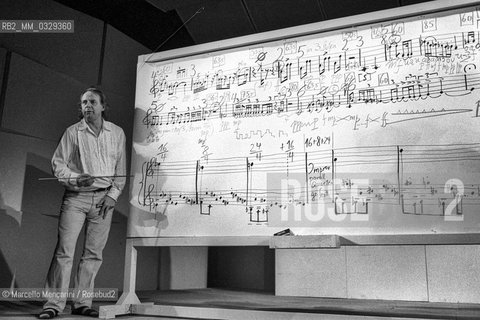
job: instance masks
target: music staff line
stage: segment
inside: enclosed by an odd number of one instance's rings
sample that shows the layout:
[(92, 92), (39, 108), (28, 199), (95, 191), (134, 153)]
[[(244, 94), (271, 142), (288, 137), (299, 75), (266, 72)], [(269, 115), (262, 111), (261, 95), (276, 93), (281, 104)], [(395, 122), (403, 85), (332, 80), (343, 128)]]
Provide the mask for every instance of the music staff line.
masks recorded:
[[(158, 183), (158, 178), (169, 176), (161, 167), (167, 164), (150, 161), (142, 175), (142, 188), (139, 193), (139, 203), (145, 206), (155, 207), (163, 203), (162, 199), (170, 195), (163, 204), (181, 204), (200, 205), (202, 212), (202, 206), (208, 205), (208, 213), (215, 204), (229, 205), (237, 203), (245, 206), (247, 213), (252, 211), (255, 206), (262, 206), (266, 205), (284, 207), (292, 203), (299, 205), (325, 203), (314, 200), (321, 198), (333, 198), (333, 204), (342, 203), (341, 209), (345, 210), (345, 201), (350, 199), (356, 206), (361, 204), (364, 208), (366, 203), (375, 204), (401, 204), (404, 212), (408, 211), (411, 205), (417, 214), (417, 204), (423, 214), (431, 214), (423, 211), (429, 205), (440, 206), (445, 213), (445, 203), (452, 200), (451, 192), (456, 198), (455, 191), (447, 192), (443, 189), (446, 185), (432, 184), (423, 178), (423, 184), (414, 184), (409, 178), (405, 179), (404, 166), (409, 163), (404, 161), (408, 156), (408, 149), (389, 146), (384, 146), (390, 153), (397, 149), (397, 159), (389, 164), (397, 164), (398, 185), (388, 184), (371, 184), (363, 186), (355, 186), (355, 200), (349, 192), (358, 181), (365, 181), (365, 179), (358, 180), (346, 178), (353, 173), (340, 173), (336, 170), (329, 170), (319, 177), (324, 183), (313, 187), (309, 185), (310, 177), (305, 160), (305, 185), (297, 188), (293, 193), (298, 197), (288, 196), (288, 203), (283, 192), (279, 194), (278, 189), (270, 189), (253, 188), (255, 184), (253, 172), (253, 162), (249, 163), (247, 159), (243, 174), (247, 173), (247, 188), (228, 192), (224, 190), (208, 190), (209, 183), (208, 176), (215, 174), (215, 170), (208, 170), (209, 166), (216, 168), (221, 162), (230, 168), (234, 165), (230, 162), (219, 159), (200, 166), (200, 161), (196, 161), (195, 184), (195, 193), (182, 193), (181, 197), (184, 201), (177, 199), (172, 199), (172, 192), (157, 191), (153, 179)], [(471, 184), (466, 187), (467, 192), (462, 191), (462, 206), (480, 202), (480, 185)], [(418, 156), (419, 152), (432, 152), (429, 156), (437, 157), (436, 161), (451, 161), (441, 157), (440, 149), (422, 147), (423, 149), (416, 148), (413, 153), (415, 157), (413, 163), (426, 163)], [(480, 161), (480, 144), (468, 144), (463, 146), (462, 153), (475, 152), (476, 158), (468, 158), (468, 160)], [(339, 158), (332, 152), (332, 169)], [(455, 145), (443, 145), (448, 147), (452, 150), (462, 149)], [(224, 170), (221, 174), (232, 175), (231, 170)], [(376, 151), (371, 146), (370, 153), (376, 157)], [(266, 172), (268, 168), (256, 169), (261, 173)], [(319, 176), (320, 172), (316, 172), (313, 176)], [(373, 179), (382, 180), (381, 176)], [(392, 171), (386, 174), (394, 175)], [(363, 151), (369, 147), (362, 147)], [(465, 160), (461, 157), (457, 161)], [(437, 212), (431, 215), (439, 215)]]
[[(313, 208), (318, 205), (335, 207), (335, 214), (349, 214), (353, 213), (368, 214), (368, 205), (401, 205), (403, 214), (417, 214), (435, 216), (446, 216), (446, 206), (456, 201), (460, 204), (456, 214), (462, 214), (463, 207), (480, 205), (478, 194), (479, 185), (472, 185), (471, 189), (478, 192), (472, 191), (471, 195), (440, 193), (432, 187), (423, 189), (416, 193), (411, 193), (404, 189), (401, 193), (395, 187), (384, 184), (379, 186), (371, 185), (361, 188), (356, 188), (353, 196), (351, 190), (339, 188), (334, 193), (328, 190), (312, 191), (310, 195), (302, 190), (296, 190), (295, 194), (285, 192), (280, 194), (264, 190), (260, 194), (249, 191), (236, 190), (229, 193), (220, 193), (216, 191), (208, 191), (199, 195), (180, 193), (176, 197), (173, 192), (154, 194), (149, 194), (148, 197), (156, 197), (154, 201), (148, 201), (148, 204), (143, 204), (152, 208), (152, 203), (154, 209), (158, 206), (181, 205), (183, 204), (193, 206), (199, 205), (201, 214), (206, 214), (201, 207), (208, 207), (208, 214), (214, 206), (239, 206), (244, 207), (246, 213), (259, 212), (267, 213), (271, 207), (286, 209), (292, 205)], [(353, 207), (354, 211), (345, 211), (345, 205)], [(432, 198), (425, 198), (429, 193)], [(356, 207), (364, 209), (357, 211)]]
[[(438, 216), (445, 215), (445, 209), (447, 205), (458, 199), (462, 207), (478, 206), (480, 202), (480, 184), (465, 187), (471, 192), (459, 194), (444, 191), (445, 185), (432, 185), (414, 189), (410, 186), (406, 186), (400, 191), (394, 185), (380, 184), (370, 184), (353, 188), (341, 186), (313, 191), (308, 195), (308, 189), (301, 187), (292, 192), (276, 192), (269, 189), (257, 191), (241, 189), (223, 192), (218, 190), (206, 191), (200, 194), (183, 192), (166, 192), (152, 193), (147, 196), (155, 199), (153, 207), (174, 205), (205, 206), (209, 208), (225, 206), (237, 206), (244, 207), (246, 213), (258, 210), (268, 210), (273, 207), (283, 209), (287, 209), (290, 205), (313, 208), (320, 205), (324, 208), (330, 206), (342, 206), (343, 209), (345, 205), (361, 206), (376, 205), (402, 206), (404, 214), (412, 214), (409, 209), (413, 208), (413, 214), (419, 214), (429, 216)], [(367, 212), (336, 212), (336, 214), (347, 213), (369, 213)], [(415, 206), (422, 207), (422, 211), (416, 212)], [(460, 209), (457, 214), (463, 214)]]
[[(434, 159), (425, 160), (422, 158), (413, 159), (410, 161), (403, 161), (404, 164), (438, 163), (442, 162), (463, 161), (475, 161), (480, 159), (480, 156), (476, 155), (476, 156)], [(349, 167), (367, 164), (372, 165), (393, 165), (397, 163), (397, 159), (392, 159), (380, 161), (344, 161), (344, 163), (336, 163), (333, 165), (337, 168), (342, 167)], [(251, 171), (267, 173), (281, 173), (286, 171), (282, 168), (277, 167), (280, 165), (285, 165), (285, 162), (280, 162), (276, 163), (269, 163), (268, 165), (261, 163), (255, 165), (255, 170), (253, 164), (251, 165), (249, 170)], [(172, 168), (170, 169), (161, 167), (163, 169), (152, 169), (154, 174), (160, 171), (162, 176), (192, 176), (196, 173), (190, 168), (180, 169), (182, 168)], [(231, 174), (229, 175), (238, 174), (242, 174), (246, 171), (244, 167), (237, 166), (237, 168), (228, 168), (224, 169), (220, 168), (206, 169), (200, 169), (201, 173), (216, 175)], [(289, 164), (289, 169), (290, 173), (303, 172), (304, 166), (300, 161), (295, 165)]]
[[(343, 190), (353, 189), (356, 184), (368, 191), (363, 191), (359, 189), (359, 195), (366, 194), (373, 194), (372, 188), (388, 190), (396, 189), (397, 185), (384, 183), (370, 183), (366, 184), (362, 179), (353, 179), (346, 178), (342, 179), (337, 179), (336, 185), (342, 185)], [(438, 190), (444, 190), (446, 184), (434, 184), (430, 182), (426, 183), (410, 183), (408, 179), (402, 183), (409, 188), (407, 190), (416, 190), (420, 191), (429, 190), (430, 193), (438, 193)], [(231, 189), (222, 189), (214, 188), (216, 190), (206, 191), (202, 194), (206, 195), (210, 195), (214, 197), (221, 198), (229, 197), (233, 195), (236, 197), (241, 194), (245, 194), (248, 189), (236, 188), (235, 190)], [(279, 196), (285, 196), (285, 191), (281, 188), (248, 188), (249, 193), (260, 199), (268, 194)], [(196, 193), (183, 190), (169, 190), (167, 194), (165, 191), (157, 191), (151, 195), (164, 196), (178, 195), (181, 197), (185, 196), (190, 198), (194, 197)], [(480, 195), (480, 184), (472, 184), (464, 186), (466, 191), (462, 192), (466, 195)], [(298, 193), (304, 194), (308, 188), (300, 185)], [(327, 187), (335, 182), (329, 180), (329, 183), (323, 186)]]
[[(325, 184), (323, 189), (328, 195), (329, 187), (335, 184), (341, 187), (338, 191), (348, 192), (352, 189), (357, 188), (359, 195), (369, 195), (375, 193), (374, 189), (381, 189), (394, 193), (398, 193), (397, 186), (390, 183), (365, 183), (365, 179), (353, 179), (345, 178), (334, 181), (329, 180), (328, 184)], [(272, 195), (276, 197), (289, 196), (282, 188), (252, 188), (244, 189), (238, 188), (236, 189), (216, 189), (203, 192), (203, 195), (210, 195), (220, 199), (232, 196), (236, 197), (249, 192), (255, 200), (260, 200), (268, 195)], [(417, 194), (420, 190), (423, 194), (426, 190), (429, 194), (444, 193), (445, 184), (435, 184), (431, 183), (423, 184), (422, 183), (412, 184), (407, 180), (402, 183), (408, 188), (403, 189), (403, 194)], [(152, 192), (151, 195), (166, 197), (167, 195), (178, 194), (182, 197), (184, 196), (193, 198), (197, 193), (177, 190), (169, 190), (168, 192), (162, 191)], [(465, 186), (463, 194), (466, 196), (480, 196), (480, 184), (470, 184)], [(310, 189), (303, 186), (298, 186), (294, 193), (299, 194), (303, 194)]]
[[(421, 56), (431, 58), (450, 58), (457, 50), (472, 47), (480, 50), (480, 31), (468, 31), (466, 32), (423, 37), (385, 44), (380, 46), (360, 48), (353, 50), (345, 50), (341, 52), (331, 53), (325, 52), (322, 56), (317, 54), (313, 55), (304, 54), (301, 58), (291, 59), (286, 56), (278, 57), (265, 65), (271, 65), (271, 67), (265, 66), (261, 60), (255, 67), (246, 67), (219, 71), (212, 75), (208, 73), (203, 75), (197, 74), (191, 78), (189, 92), (198, 93), (213, 87), (219, 90), (230, 89), (232, 85), (242, 86), (250, 82), (258, 81), (262, 84), (269, 79), (280, 79), (281, 83), (294, 77), (302, 79), (312, 74), (322, 75), (326, 72), (331, 72), (335, 74), (342, 70), (348, 71), (359, 70), (366, 72), (368, 68), (378, 68), (378, 64), (398, 59), (405, 59)], [(187, 88), (187, 81), (179, 82), (175, 80), (157, 79), (155, 75), (150, 93), (155, 95), (161, 92), (167, 92), (169, 96), (175, 94), (181, 85), (185, 95)], [(177, 74), (185, 74), (185, 69), (177, 70)]]
[[(354, 148), (339, 148), (322, 150), (296, 151), (262, 155), (261, 159), (242, 157), (219, 159), (210, 159), (206, 161), (200, 161), (197, 169), (197, 161), (161, 162), (152, 161), (149, 171), (153, 174), (160, 172), (164, 176), (190, 176), (195, 175), (197, 171), (210, 174), (229, 174), (244, 173), (247, 166), (249, 171), (264, 172), (284, 172), (284, 168), (288, 162), (290, 171), (304, 172), (306, 156), (309, 163), (339, 167), (352, 167), (360, 165), (371, 164), (396, 165), (400, 159), (404, 164), (416, 164), (436, 162), (465, 161), (474, 161), (480, 159), (480, 144), (466, 144), (461, 148), (456, 145), (424, 146), (410, 145), (400, 146), (401, 154), (397, 153), (398, 146), (378, 146), (364, 147), (360, 149)], [(245, 164), (247, 158), (249, 159), (249, 165)]]
[[(385, 189), (385, 185), (369, 185), (356, 188), (357, 196), (368, 198), (369, 203), (386, 204), (398, 204), (398, 195), (400, 192), (395, 190)], [(296, 190), (297, 199), (293, 201), (293, 197), (285, 192), (281, 193), (276, 193), (266, 189), (256, 194), (250, 196), (253, 203), (257, 203), (268, 202), (277, 205), (281, 203), (297, 201), (303, 205), (307, 204), (305, 200), (305, 188), (302, 190)], [(204, 203), (209, 200), (203, 200), (210, 198), (212, 204), (221, 204), (220, 200), (226, 199), (227, 203), (222, 205), (245, 204), (246, 193), (245, 189), (222, 193), (215, 190), (205, 192), (200, 195)], [(153, 197), (173, 199), (178, 198), (184, 199), (188, 203), (194, 205), (199, 203), (195, 202), (196, 193), (176, 192), (169, 191), (167, 192), (150, 193), (149, 196)], [(410, 192), (411, 187), (403, 189), (402, 196), (409, 195), (411, 199), (418, 199), (418, 195), (431, 194), (443, 194), (443, 199), (449, 194), (442, 192), (437, 192), (444, 189), (444, 185), (439, 185), (433, 188), (435, 193), (432, 193), (431, 188), (416, 189), (415, 192)], [(480, 185), (471, 185), (468, 189), (475, 190), (461, 196), (471, 199), (470, 204), (480, 204), (480, 199), (478, 193), (478, 188)], [(352, 194), (350, 189), (336, 187), (337, 192), (336, 197), (347, 197)], [(333, 202), (329, 199), (330, 195), (326, 188), (322, 196), (316, 197), (324, 199), (324, 202)], [(392, 198), (386, 199), (385, 194), (392, 194)], [(309, 203), (323, 203), (320, 201), (310, 201)], [(429, 199), (434, 203), (438, 199)], [(248, 193), (253, 193), (249, 189)], [(379, 198), (376, 202), (375, 198)]]
[[(480, 143), (460, 143), (456, 144), (413, 144), (391, 145), (378, 145), (372, 146), (368, 145), (362, 146), (358, 146), (334, 147), (335, 152), (347, 155), (362, 155), (366, 153), (372, 153), (379, 152), (379, 149), (390, 151), (391, 150), (396, 151), (399, 147), (404, 148), (409, 148), (409, 153), (418, 152), (423, 152), (427, 150), (430, 152), (440, 152), (444, 153), (446, 149), (452, 152), (457, 153), (470, 150), (475, 148), (480, 147)], [(217, 163), (223, 163), (231, 161), (244, 161), (245, 157), (231, 156), (232, 157), (212, 158), (205, 162), (214, 164)], [(192, 162), (189, 160), (179, 160), (171, 163), (172, 164), (184, 164), (190, 166)], [(314, 150), (315, 154), (331, 154), (331, 147), (326, 150)], [(277, 157), (285, 154), (283, 152), (274, 153), (265, 155), (262, 157)], [(163, 166), (169, 164), (168, 162), (162, 162)]]
[[(300, 114), (304, 112), (315, 113), (325, 112), (330, 113), (335, 109), (343, 106), (350, 109), (353, 105), (380, 103), (392, 103), (408, 101), (414, 101), (437, 98), (443, 95), (452, 96), (459, 96), (471, 94), (475, 89), (480, 87), (480, 73), (440, 77), (425, 77), (424, 79), (407, 81), (402, 84), (398, 84), (387, 86), (371, 87), (363, 89), (350, 90), (346, 88), (341, 89), (339, 94), (305, 94), (301, 97), (282, 97), (276, 100), (268, 100), (240, 101), (209, 107), (192, 107), (193, 111), (180, 111), (158, 112), (153, 108), (149, 109), (142, 122), (146, 127), (178, 124), (226, 118), (228, 117), (239, 118), (259, 117), (280, 114)], [(432, 110), (418, 110), (416, 114), (421, 113), (454, 111), (457, 109), (441, 110)], [(399, 110), (394, 116), (406, 116), (413, 114), (408, 110), (403, 111)], [(461, 109), (467, 112), (473, 109)]]

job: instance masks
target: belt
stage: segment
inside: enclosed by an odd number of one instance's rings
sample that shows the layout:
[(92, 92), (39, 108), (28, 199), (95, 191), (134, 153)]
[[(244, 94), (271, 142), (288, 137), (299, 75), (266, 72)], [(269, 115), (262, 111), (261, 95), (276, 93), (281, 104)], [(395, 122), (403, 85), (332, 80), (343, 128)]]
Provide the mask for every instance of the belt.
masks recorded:
[(103, 188), (99, 188), (92, 190), (72, 190), (66, 189), (66, 192), (69, 193), (86, 193), (105, 192), (110, 190), (111, 188), (111, 186), (110, 186)]

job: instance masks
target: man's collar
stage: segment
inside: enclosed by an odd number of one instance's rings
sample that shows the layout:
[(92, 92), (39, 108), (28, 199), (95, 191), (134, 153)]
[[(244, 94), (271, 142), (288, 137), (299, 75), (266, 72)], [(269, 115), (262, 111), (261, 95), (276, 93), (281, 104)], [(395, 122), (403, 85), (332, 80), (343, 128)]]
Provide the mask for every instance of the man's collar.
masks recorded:
[[(103, 118), (102, 129), (103, 129), (107, 131), (111, 131), (112, 129), (112, 124), (104, 119)], [(81, 130), (85, 130), (88, 128), (88, 124), (86, 122), (84, 118), (82, 118), (79, 125), (78, 129)]]
[(111, 122), (109, 122), (104, 119), (103, 120), (103, 129), (108, 130), (106, 131), (111, 131), (112, 129)]
[(79, 123), (78, 128), (78, 130), (85, 130), (89, 127), (88, 126), (84, 118), (83, 117)]

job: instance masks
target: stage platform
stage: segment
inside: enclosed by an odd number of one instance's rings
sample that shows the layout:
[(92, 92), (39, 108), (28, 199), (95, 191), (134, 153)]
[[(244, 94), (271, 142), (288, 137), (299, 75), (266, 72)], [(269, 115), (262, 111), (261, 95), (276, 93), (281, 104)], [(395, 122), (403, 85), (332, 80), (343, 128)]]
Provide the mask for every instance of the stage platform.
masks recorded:
[[(362, 319), (366, 320), (381, 319), (480, 319), (480, 305), (474, 304), (459, 304), (397, 301), (346, 299), (312, 298), (308, 297), (284, 297), (276, 296), (272, 293), (209, 288), (207, 289), (163, 291), (141, 291), (136, 293), (143, 303), (154, 303), (154, 305), (148, 304), (136, 309), (147, 314), (137, 315), (116, 316), (119, 319), (150, 319), (154, 318), (163, 319), (255, 319), (260, 320), (267, 319), (316, 319), (349, 320)], [(0, 318), (20, 320), (27, 319), (36, 319), (35, 315), (41, 310), (41, 303), (29, 301), (13, 301), (9, 302), (1, 301), (0, 306)], [(84, 317), (70, 315), (68, 308), (57, 319), (87, 319)], [(113, 306), (112, 302), (97, 301), (93, 306)], [(165, 313), (165, 317), (155, 315), (159, 310)], [(208, 315), (217, 315), (212, 318)]]

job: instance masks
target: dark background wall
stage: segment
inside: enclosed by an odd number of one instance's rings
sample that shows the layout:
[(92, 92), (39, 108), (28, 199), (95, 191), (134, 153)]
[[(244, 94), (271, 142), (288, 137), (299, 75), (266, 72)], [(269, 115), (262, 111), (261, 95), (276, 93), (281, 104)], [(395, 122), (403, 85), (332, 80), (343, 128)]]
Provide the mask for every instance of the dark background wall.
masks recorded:
[[(49, 0), (30, 1), (22, 0), (9, 0), (0, 2), (0, 19), (51, 19), (74, 20), (75, 33), (57, 34), (18, 34), (0, 33), (0, 271), (0, 287), (43, 287), (46, 275), (56, 242), (58, 217), (63, 188), (55, 181), (39, 181), (38, 178), (51, 176), (50, 160), (58, 140), (67, 126), (77, 121), (77, 103), (82, 90), (92, 85), (100, 85), (106, 93), (111, 105), (111, 113), (109, 119), (123, 128), (128, 139), (127, 146), (130, 155), (133, 118), (137, 56), (151, 52), (145, 47), (104, 22)], [(128, 184), (116, 208), (109, 240), (104, 253), (104, 263), (98, 275), (96, 286), (122, 288), (126, 227), (128, 212)], [(140, 255), (146, 270), (138, 282), (140, 288), (156, 288), (158, 272), (149, 270), (153, 265), (154, 271), (159, 260), (155, 249)]]
[[(127, 151), (130, 156), (134, 108), (137, 55), (148, 54), (151, 50), (103, 21), (72, 9), (52, 0), (5, 0), (0, 2), (0, 19), (47, 19), (74, 20), (75, 32), (63, 34), (0, 33), (0, 287), (43, 287), (45, 279), (56, 242), (58, 217), (63, 190), (57, 181), (39, 181), (38, 178), (51, 176), (50, 160), (57, 143), (66, 127), (77, 121), (77, 103), (83, 90), (92, 85), (100, 85), (107, 95), (111, 108), (109, 119), (123, 128), (127, 137)], [(244, 288), (273, 291), (274, 260), (272, 251), (261, 248), (210, 248), (208, 285), (212, 287)], [(197, 286), (207, 285), (206, 274), (192, 279), (186, 276), (188, 265), (205, 264), (206, 248), (195, 249), (141, 248), (138, 251), (137, 290), (146, 290), (188, 287), (187, 280)], [(129, 181), (117, 205), (108, 242), (104, 252), (104, 262), (97, 277), (96, 287), (122, 288), (128, 213)], [(169, 46), (180, 46), (173, 37)], [(82, 243), (82, 235), (77, 245)], [(177, 39), (182, 43), (184, 37)], [(77, 249), (76, 263), (79, 258)]]

